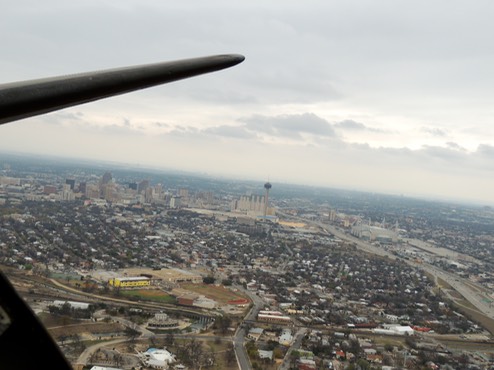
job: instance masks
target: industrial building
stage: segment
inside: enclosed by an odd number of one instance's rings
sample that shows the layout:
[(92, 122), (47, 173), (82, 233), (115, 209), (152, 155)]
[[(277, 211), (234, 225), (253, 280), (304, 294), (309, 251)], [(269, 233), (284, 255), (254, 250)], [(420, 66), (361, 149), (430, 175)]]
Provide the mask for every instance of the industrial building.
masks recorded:
[(288, 316), (284, 316), (281, 312), (275, 311), (267, 311), (261, 310), (258, 315), (257, 317), (258, 321), (262, 321), (275, 323), (286, 324), (291, 323), (291, 318)]
[(217, 307), (217, 302), (204, 296), (195, 294), (187, 294), (177, 297), (177, 301), (179, 305), (190, 306), (204, 308), (209, 309), (213, 309)]
[(397, 242), (398, 238), (398, 234), (396, 231), (383, 228), (382, 227), (372, 226), (365, 224), (360, 223), (352, 227), (351, 234), (361, 239), (372, 242), (378, 242), (382, 244), (391, 244)]
[(150, 286), (150, 279), (147, 277), (117, 277), (119, 278), (115, 278), (109, 279), (109, 282), (110, 286), (124, 288), (138, 288)]
[(56, 300), (54, 301), (53, 302), (53, 306), (60, 307), (65, 306), (63, 305), (67, 304), (73, 309), (88, 309), (90, 305), (89, 303), (78, 302), (70, 301)]
[(392, 325), (383, 325), (383, 328), (379, 328), (373, 329), (373, 333), (384, 335), (412, 335), (414, 334), (414, 330), (410, 326)]
[(245, 214), (251, 217), (264, 216), (272, 216), (275, 214), (275, 210), (267, 205), (266, 201), (267, 199), (266, 197), (258, 195), (247, 195), (239, 197), (241, 199), (233, 200), (231, 204), (231, 212), (241, 213)]

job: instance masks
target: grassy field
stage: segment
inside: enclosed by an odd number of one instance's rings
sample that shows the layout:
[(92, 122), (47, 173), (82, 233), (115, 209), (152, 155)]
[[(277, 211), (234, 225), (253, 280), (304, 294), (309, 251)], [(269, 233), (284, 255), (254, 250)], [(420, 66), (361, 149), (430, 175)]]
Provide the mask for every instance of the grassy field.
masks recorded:
[(494, 320), (493, 320), (479, 312), (479, 311), (469, 308), (463, 306), (455, 305), (459, 311), (463, 313), (468, 317), (474, 321), (478, 323), (492, 334), (494, 335)]
[(67, 317), (53, 315), (49, 313), (43, 312), (38, 315), (38, 317), (45, 327), (48, 328), (61, 326), (77, 324), (81, 322), (81, 320), (74, 319)]
[(62, 336), (69, 336), (77, 334), (80, 335), (85, 333), (89, 333), (102, 336), (122, 332), (124, 332), (125, 328), (123, 325), (116, 323), (108, 323), (100, 322), (94, 323), (89, 323), (81, 323), (76, 325), (72, 325), (53, 328), (48, 328), (48, 331), (52, 337), (56, 339)]
[(494, 345), (491, 343), (483, 343), (475, 342), (459, 341), (449, 340), (441, 338), (437, 338), (435, 339), (442, 343), (450, 349), (455, 350), (473, 351), (484, 352), (494, 354)]
[(453, 287), (448, 283), (444, 280), (438, 277), (437, 280), (439, 287), (443, 288), (444, 289), (448, 289), (453, 290)]
[(50, 277), (54, 279), (62, 281), (66, 281), (75, 280), (80, 282), (80, 276), (76, 274), (69, 274), (52, 272), (51, 274), (50, 272)]
[(38, 317), (46, 328), (51, 336), (55, 339), (64, 336), (87, 333), (97, 333), (99, 334), (121, 332), (126, 328), (120, 324), (116, 323), (94, 322), (83, 320), (78, 320), (63, 316), (52, 315), (48, 313), (41, 313)]
[(481, 313), (481, 311), (475, 306), (458, 293), (458, 295), (460, 295), (460, 297), (459, 299), (455, 299), (455, 303), (457, 304), (461, 307), (463, 306), (477, 312)]
[(488, 317), (484, 315), (474, 306), (455, 290), (452, 286), (439, 277), (437, 281), (439, 286), (443, 289), (448, 289), (450, 294), (454, 299), (453, 303), (458, 310), (463, 313), (472, 320), (478, 323), (482, 326), (492, 334), (494, 335), (494, 321)]
[(160, 290), (138, 289), (140, 290), (121, 290), (119, 295), (123, 298), (129, 298), (127, 299), (133, 298), (135, 299), (149, 301), (163, 303), (172, 304), (176, 303), (176, 298), (172, 296), (167, 294)]
[(80, 280), (80, 277), (64, 274), (51, 274), (51, 278), (57, 281), (62, 284), (69, 286), (73, 288), (79, 287), (83, 287), (82, 286), (84, 282)]
[(388, 344), (398, 347), (403, 346), (405, 346), (405, 338), (388, 337), (380, 336), (382, 337), (375, 336), (377, 337), (373, 337), (373, 340), (377, 347), (378, 346), (384, 346)]
[(218, 286), (210, 284), (182, 284), (182, 288), (205, 296), (218, 302), (221, 304), (227, 304), (231, 300), (235, 300), (243, 298), (247, 298), (239, 292), (234, 292), (222, 286)]

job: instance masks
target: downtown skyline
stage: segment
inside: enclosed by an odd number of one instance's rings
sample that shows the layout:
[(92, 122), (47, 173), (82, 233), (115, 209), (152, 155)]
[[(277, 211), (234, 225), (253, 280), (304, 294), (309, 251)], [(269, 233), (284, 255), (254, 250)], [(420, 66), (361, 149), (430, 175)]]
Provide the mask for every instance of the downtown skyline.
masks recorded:
[(494, 138), (492, 99), (494, 82), (492, 66), (494, 51), (488, 39), (494, 28), (490, 21), (494, 8), (487, 0), (472, 4), (465, 1), (444, 2), (333, 2), (311, 1), (303, 5), (296, 2), (251, 2), (247, 4), (214, 1), (205, 5), (194, 1), (183, 4), (140, 3), (135, 1), (109, 2), (39, 3), (26, 1), (5, 5), (0, 24), (3, 52), (0, 71), (1, 83), (131, 65), (225, 53), (245, 54), (246, 61), (232, 69), (0, 126), (0, 147), (5, 151), (110, 161), (234, 177), (388, 193), (465, 200), (494, 204), (493, 180)]

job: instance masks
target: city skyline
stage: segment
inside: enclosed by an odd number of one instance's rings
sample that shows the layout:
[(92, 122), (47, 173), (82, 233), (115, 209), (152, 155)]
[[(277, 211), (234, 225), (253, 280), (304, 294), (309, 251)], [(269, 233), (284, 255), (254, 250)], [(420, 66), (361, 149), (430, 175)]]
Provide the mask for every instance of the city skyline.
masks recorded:
[[(279, 368), (317, 369), (322, 362), (335, 368), (357, 363), (415, 368), (424, 366), (440, 356), (452, 368), (469, 363), (486, 370), (492, 362), (494, 263), (493, 234), (494, 208), (422, 200), (396, 196), (287, 185), (275, 182), (230, 180), (96, 163), (0, 155), (0, 202), (2, 238), (0, 249), (3, 273), (12, 281), (18, 294), (35, 311), (51, 337), (74, 367), (100, 363), (122, 367), (121, 357), (103, 357), (98, 354), (116, 352), (114, 337), (122, 337), (117, 351), (129, 365), (142, 363), (139, 349), (166, 348), (177, 363), (193, 366), (189, 355), (181, 350), (191, 343), (207, 349), (216, 362), (214, 366), (221, 369)], [(18, 327), (7, 327), (13, 322), (5, 319), (8, 332), (19, 331), (14, 337), (44, 354), (49, 351), (26, 340)], [(162, 330), (173, 330), (173, 335), (188, 335), (175, 346), (164, 337)], [(208, 349), (212, 336), (228, 347)], [(4, 351), (17, 367), (19, 355)], [(14, 310), (5, 310), (5, 299), (1, 308), (9, 320)], [(402, 353), (414, 362), (405, 362), (394, 353)], [(271, 190), (273, 207), (265, 210)], [(346, 335), (355, 345), (342, 344)], [(303, 359), (289, 354), (301, 350)], [(81, 346), (78, 337), (90, 338)], [(54, 361), (51, 356), (45, 356), (47, 364)], [(221, 361), (230, 347), (230, 356)], [(392, 339), (396, 345), (383, 345)], [(273, 361), (275, 350), (280, 361)], [(133, 336), (125, 334), (131, 328)]]
[(416, 196), (494, 203), (492, 169), (494, 146), (491, 99), (494, 76), (491, 66), (494, 53), (488, 39), (494, 28), (490, 21), (494, 8), (489, 2), (451, 2), (400, 4), (393, 2), (326, 3), (317, 0), (302, 6), (295, 2), (251, 3), (236, 7), (227, 2), (215, 1), (204, 7), (195, 2), (177, 5), (143, 4), (133, 1), (102, 4), (94, 2), (77, 2), (69, 6), (57, 1), (41, 4), (27, 1), (19, 5), (6, 4), (0, 24), (4, 54), (1, 61), (0, 82), (8, 82), (152, 62), (231, 52), (245, 54), (246, 62), (229, 70), (2, 126), (0, 144), (2, 150), (78, 158), (95, 159), (249, 179), (270, 179), (281, 182)]

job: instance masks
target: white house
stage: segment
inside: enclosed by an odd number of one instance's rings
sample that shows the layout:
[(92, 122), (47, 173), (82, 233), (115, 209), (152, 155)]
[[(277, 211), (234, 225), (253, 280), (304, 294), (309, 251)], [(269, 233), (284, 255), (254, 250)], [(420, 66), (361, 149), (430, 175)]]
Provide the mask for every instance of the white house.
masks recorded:
[(282, 345), (286, 346), (290, 346), (291, 345), (293, 341), (293, 337), (290, 329), (283, 329), (283, 330), (279, 338), (279, 343)]
[(170, 364), (176, 361), (175, 356), (165, 349), (150, 348), (146, 352), (138, 354), (141, 360), (145, 366), (155, 369), (168, 369)]

